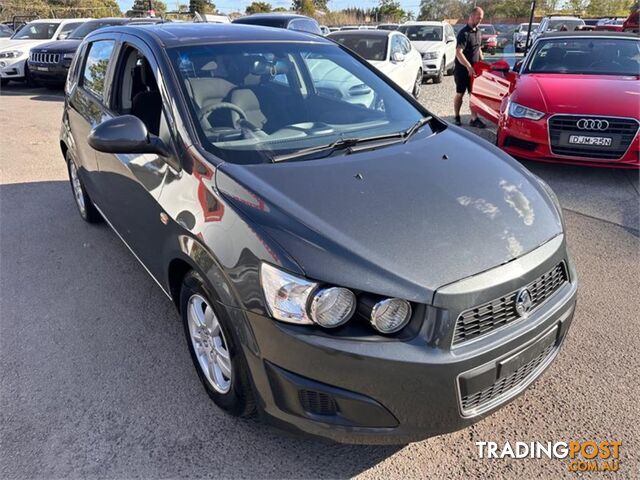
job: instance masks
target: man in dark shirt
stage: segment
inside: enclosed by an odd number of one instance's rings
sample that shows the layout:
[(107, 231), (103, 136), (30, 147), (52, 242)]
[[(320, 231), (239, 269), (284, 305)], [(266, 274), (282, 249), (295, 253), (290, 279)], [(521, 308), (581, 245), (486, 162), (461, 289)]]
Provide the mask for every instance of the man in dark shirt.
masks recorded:
[[(464, 94), (467, 90), (471, 94), (471, 85), (474, 72), (473, 64), (483, 59), (481, 48), (481, 33), (478, 27), (482, 20), (484, 15), (483, 10), (479, 7), (475, 7), (471, 12), (468, 18), (467, 25), (457, 34), (457, 42), (454, 75), (456, 87), (456, 94), (454, 100), (455, 124), (461, 126), (460, 111)], [(472, 110), (470, 125), (479, 128), (485, 128), (485, 125)]]

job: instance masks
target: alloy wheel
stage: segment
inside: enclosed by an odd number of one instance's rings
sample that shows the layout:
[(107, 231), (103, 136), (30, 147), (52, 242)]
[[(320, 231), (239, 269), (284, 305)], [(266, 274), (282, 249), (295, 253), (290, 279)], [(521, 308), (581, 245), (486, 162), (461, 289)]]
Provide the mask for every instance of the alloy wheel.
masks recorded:
[(84, 194), (80, 180), (78, 176), (77, 169), (73, 161), (69, 161), (69, 171), (75, 200), (82, 217), (86, 217), (87, 214), (86, 209)]
[(187, 305), (187, 312), (188, 326), (191, 342), (200, 367), (208, 382), (217, 392), (224, 394), (228, 393), (232, 384), (232, 365), (227, 342), (217, 317), (211, 306), (205, 298), (197, 293), (189, 298)]

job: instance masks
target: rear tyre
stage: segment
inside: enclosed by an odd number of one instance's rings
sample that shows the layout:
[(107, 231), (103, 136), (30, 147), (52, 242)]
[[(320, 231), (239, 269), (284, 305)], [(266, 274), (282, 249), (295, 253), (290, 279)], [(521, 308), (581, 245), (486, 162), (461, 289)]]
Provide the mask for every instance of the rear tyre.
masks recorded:
[(190, 354), (198, 375), (207, 393), (217, 406), (233, 416), (250, 417), (255, 413), (256, 408), (247, 365), (239, 343), (230, 327), (226, 312), (213, 301), (214, 296), (198, 273), (191, 271), (184, 277), (180, 298), (180, 310)]
[(79, 176), (77, 168), (68, 151), (65, 156), (67, 163), (71, 188), (77, 208), (82, 219), (89, 223), (98, 223), (103, 219), (92, 202)]
[(423, 81), (423, 73), (421, 69), (419, 69), (415, 80), (413, 89), (412, 93), (415, 98), (418, 99)]
[(437, 75), (433, 78), (433, 83), (438, 84), (442, 82), (444, 77), (445, 67), (445, 59), (443, 58), (440, 68)]

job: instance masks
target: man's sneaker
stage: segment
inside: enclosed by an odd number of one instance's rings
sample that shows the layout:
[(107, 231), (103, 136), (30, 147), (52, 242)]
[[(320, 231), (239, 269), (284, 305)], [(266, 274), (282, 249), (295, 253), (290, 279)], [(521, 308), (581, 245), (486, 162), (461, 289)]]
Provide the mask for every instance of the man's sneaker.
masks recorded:
[(482, 129), (486, 128), (486, 126), (484, 122), (482, 122), (478, 117), (470, 122), (470, 126)]
[(462, 124), (460, 116), (456, 116), (454, 122), (456, 126), (462, 126)]

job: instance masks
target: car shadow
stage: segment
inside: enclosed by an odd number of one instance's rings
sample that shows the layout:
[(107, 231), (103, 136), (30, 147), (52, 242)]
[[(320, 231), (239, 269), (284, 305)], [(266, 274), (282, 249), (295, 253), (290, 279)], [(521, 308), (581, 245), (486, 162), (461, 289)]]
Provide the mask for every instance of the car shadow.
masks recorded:
[(64, 100), (64, 91), (62, 86), (58, 87), (28, 87), (22, 83), (12, 82), (7, 85), (0, 88), (0, 96), (27, 96), (36, 101), (63, 102)]
[[(0, 241), (3, 266), (0, 273), (0, 367), (3, 372), (2, 389), (7, 393), (2, 411), (3, 472), (9, 476), (40, 477), (110, 477), (325, 478), (346, 478), (359, 474), (399, 451), (403, 447), (342, 445), (318, 439), (290, 435), (252, 420), (240, 420), (222, 413), (208, 398), (193, 368), (179, 317), (171, 303), (106, 224), (88, 225), (79, 218), (66, 181), (0, 185)], [(33, 452), (38, 452), (39, 462), (33, 462)]]

